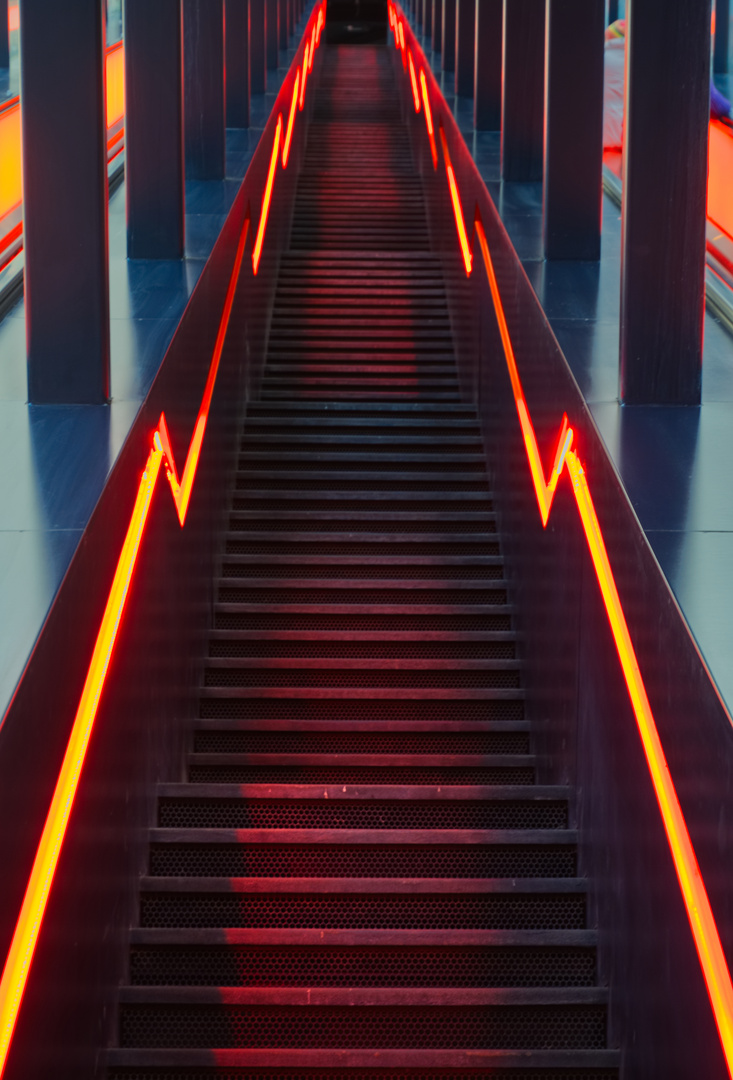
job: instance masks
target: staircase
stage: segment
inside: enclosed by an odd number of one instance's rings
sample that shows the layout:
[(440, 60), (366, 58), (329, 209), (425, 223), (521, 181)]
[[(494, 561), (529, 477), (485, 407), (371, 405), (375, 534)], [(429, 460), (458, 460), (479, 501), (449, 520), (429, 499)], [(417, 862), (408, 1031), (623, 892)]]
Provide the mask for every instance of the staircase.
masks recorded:
[(538, 786), (523, 702), (515, 623), (476, 413), (460, 399), (442, 268), (429, 249), (425, 207), (403, 127), (387, 48), (327, 46), (288, 253), (282, 262), (261, 396), (247, 413), (187, 783), (160, 789), (158, 826), (151, 833), (149, 872), (141, 886), (140, 925), (131, 933), (129, 983), (120, 993), (119, 1047), (109, 1053), (108, 1080), (208, 1080), (239, 1077), (337, 1078), (487, 1076), (516, 1080), (609, 1080), (618, 1076), (618, 1055), (607, 1049), (607, 993), (597, 983), (595, 931), (589, 929), (568, 789)]

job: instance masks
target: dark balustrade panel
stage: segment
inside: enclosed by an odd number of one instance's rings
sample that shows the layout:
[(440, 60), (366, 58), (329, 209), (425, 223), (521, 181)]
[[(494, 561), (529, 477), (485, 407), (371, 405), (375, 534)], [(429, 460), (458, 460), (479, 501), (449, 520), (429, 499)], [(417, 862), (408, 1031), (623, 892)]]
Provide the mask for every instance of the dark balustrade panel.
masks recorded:
[[(474, 250), (474, 270), (469, 280), (462, 263), (443, 162), (434, 172), (423, 117), (412, 113), (412, 145), (425, 181), (432, 242), (443, 255), (464, 392), (479, 403), (503, 536), (511, 537), (505, 555), (522, 620), (528, 715), (532, 722), (542, 783), (577, 783), (582, 872), (590, 881), (590, 924), (600, 928), (600, 976), (610, 986), (609, 1045), (623, 1046), (625, 1080), (668, 1080), (670, 1076), (724, 1079), (727, 1071), (661, 817), (602, 599), (567, 475), (562, 478), (546, 529), (541, 523), (502, 346), (478, 246)], [(545, 467), (549, 471), (563, 412), (567, 411), (589, 484), (656, 721), (729, 962), (733, 956), (733, 900), (729, 885), (729, 865), (733, 847), (733, 797), (728, 779), (733, 755), (733, 726), (639, 524), (567, 364), (449, 110), (444, 108), (433, 76), (428, 79), (435, 120), (444, 123), (470, 238), (476, 209), (484, 222), (525, 395)], [(405, 110), (409, 115), (410, 86), (400, 78)]]
[[(158, 783), (181, 780), (202, 675), (191, 657), (202, 657), (209, 627), (217, 543), (226, 517), (243, 411), (258, 386), (281, 251), (288, 244), (295, 184), (300, 166), (312, 94), (295, 127), (288, 168), (278, 170), (258, 276), (252, 275), (252, 235), (248, 241), (185, 528), (181, 530), (165, 475), (161, 471), (69, 826), (61, 854), (4, 1076), (11, 1080), (46, 1080), (53, 1075), (89, 1080), (100, 1075), (100, 1049), (114, 1040), (118, 983), (123, 976), (129, 928), (137, 919), (139, 875), (146, 870), (146, 831), (154, 822)], [(0, 951), (6, 955), (73, 721), (110, 586), (155, 428), (164, 410), (179, 471), (183, 465), (201, 401), (245, 215), (251, 201), (255, 227), (269, 167), (277, 114), (288, 107), (293, 81), (286, 79), (245, 180), (89, 523), (0, 728), (0, 806), (4, 820), (16, 823), (0, 832), (0, 865), (4, 866), (0, 905)], [(321, 54), (317, 55), (310, 85), (318, 83)]]

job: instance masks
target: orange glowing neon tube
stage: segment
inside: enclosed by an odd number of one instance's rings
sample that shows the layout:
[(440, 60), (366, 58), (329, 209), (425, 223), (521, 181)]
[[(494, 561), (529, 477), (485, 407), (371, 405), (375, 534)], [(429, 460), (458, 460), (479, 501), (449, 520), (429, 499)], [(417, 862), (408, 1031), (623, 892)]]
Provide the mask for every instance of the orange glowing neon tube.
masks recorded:
[(127, 596), (150, 506), (163, 458), (160, 450), (153, 448), (150, 452), (139, 487), (133, 511), (116, 569), (65, 755), (45, 824), (0, 983), (0, 1076), (4, 1069), (55, 871), (72, 808)]
[(248, 210), (240, 236), (232, 273), (229, 284), (202, 400), (181, 479), (179, 483), (165, 417), (162, 413), (154, 439), (155, 448), (165, 454), (167, 475), (178, 514), (180, 525), (184, 526), (206, 428), (211, 401), (230, 320), (250, 226), (250, 218)]
[(257, 273), (263, 245), (276, 171), (283, 123), (281, 113), (278, 118), (273, 146), (269, 171), (264, 194), (255, 245), (252, 256), (253, 269), (255, 276)]
[(296, 70), (296, 77), (294, 85), (290, 112), (288, 122), (286, 135), (283, 148), (282, 161), (283, 168), (287, 167), (293, 130), (296, 111), (298, 103), (298, 96), (300, 81), (300, 70)]
[(325, 2), (319, 9), (316, 30), (316, 47), (320, 46), (320, 39), (322, 30), (325, 25)]
[(308, 68), (309, 45), (307, 42), (305, 49), (302, 73), (301, 87), (300, 91), (299, 110), (302, 111), (304, 107), (305, 96)]
[(316, 26), (314, 22), (311, 38), (310, 45), (310, 51), (308, 59), (308, 72), (312, 71), (315, 49), (316, 30)]
[(417, 79), (411, 50), (408, 50), (408, 59), (411, 83), (416, 114), (420, 112), (420, 97), (418, 89)]
[(448, 149), (444, 131), (441, 123), (440, 130), (440, 136), (446, 168), (457, 231), (467, 276), (471, 275), (473, 258), (467, 235), (461, 202), (456, 180)]
[(438, 154), (435, 136), (432, 114), (425, 76), (424, 69), (420, 70), (420, 84), (426, 124), (434, 167), (436, 170), (438, 163)]
[(565, 459), (571, 478), (576, 501), (616, 645), (668, 840), (729, 1072), (733, 1077), (733, 987), (709, 900), (661, 743), (631, 640), (585, 474), (574, 451), (569, 451)]

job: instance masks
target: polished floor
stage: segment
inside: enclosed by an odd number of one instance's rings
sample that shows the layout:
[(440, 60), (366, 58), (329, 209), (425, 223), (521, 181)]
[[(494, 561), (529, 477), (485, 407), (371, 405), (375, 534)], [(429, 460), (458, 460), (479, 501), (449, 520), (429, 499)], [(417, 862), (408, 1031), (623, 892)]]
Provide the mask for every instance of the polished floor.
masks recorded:
[(0, 716), (4, 712), (105, 483), (156, 374), (178, 322), (240, 186), (294, 52), (280, 53), (281, 69), (268, 72), (268, 93), (253, 96), (250, 129), (227, 132), (227, 180), (188, 183), (186, 190), (186, 258), (182, 261), (130, 261), (126, 259), (125, 183), (110, 198), (109, 211), (111, 331), (111, 403), (107, 406), (28, 406), (27, 399), (25, 305), (20, 301), (0, 323), (0, 620)]
[[(618, 397), (621, 211), (604, 195), (601, 262), (555, 263), (544, 261), (542, 249), (542, 184), (504, 183), (499, 176), (499, 133), (476, 133), (473, 129), (473, 101), (455, 96), (452, 76), (441, 72), (442, 87), (515, 248), (583, 394), (643, 528), (729, 710), (733, 711), (733, 576), (733, 490), (727, 477), (733, 464), (733, 338), (713, 314), (706, 314), (701, 408), (623, 407)], [(429, 54), (435, 71), (440, 72), (440, 55)]]

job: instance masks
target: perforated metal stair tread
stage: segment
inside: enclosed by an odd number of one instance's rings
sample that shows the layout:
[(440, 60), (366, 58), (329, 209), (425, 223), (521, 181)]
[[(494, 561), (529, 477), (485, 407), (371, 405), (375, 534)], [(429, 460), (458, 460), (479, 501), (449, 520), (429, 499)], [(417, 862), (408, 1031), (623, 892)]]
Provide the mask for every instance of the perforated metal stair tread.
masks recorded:
[[(618, 1080), (618, 1055), (607, 1047), (607, 994), (598, 984), (596, 931), (588, 925), (586, 883), (579, 877), (573, 789), (540, 785), (522, 678), (524, 641), (515, 626), (514, 581), (505, 575), (501, 535), (477, 413), (461, 396), (443, 261), (431, 250), (426, 210), (396, 94), (388, 49), (322, 46), (310, 85), (316, 87), (313, 116), (294, 201), (290, 248), (280, 260), (262, 383), (241, 427), (207, 648), (200, 658), (199, 712), (188, 749), (185, 781), (161, 785), (140, 896), (139, 926), (130, 935), (129, 984), (120, 992), (118, 1048), (108, 1053), (108, 1080), (388, 1080), (492, 1075), (500, 1080)], [(355, 212), (356, 191), (370, 191), (370, 213)]]

